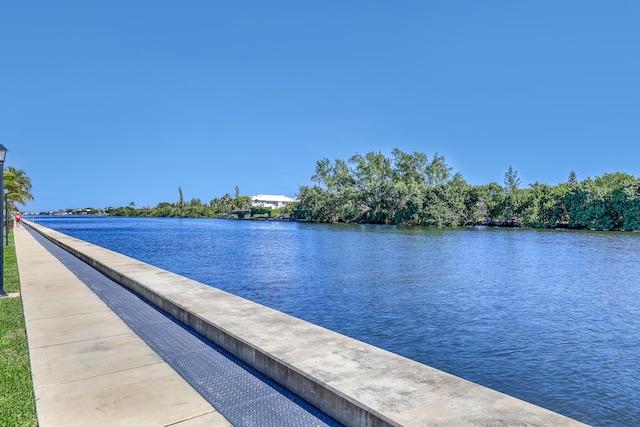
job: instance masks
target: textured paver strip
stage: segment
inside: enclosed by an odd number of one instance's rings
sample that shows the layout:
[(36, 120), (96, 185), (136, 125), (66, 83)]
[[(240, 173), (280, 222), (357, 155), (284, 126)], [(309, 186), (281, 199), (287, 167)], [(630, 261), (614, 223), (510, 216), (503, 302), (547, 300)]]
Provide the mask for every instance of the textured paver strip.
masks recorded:
[(92, 292), (74, 275), (37, 242), (23, 228), (16, 228), (15, 234), (18, 263), (39, 422), (39, 426), (138, 426), (189, 425), (230, 426), (231, 424), (204, 399), (146, 344)]

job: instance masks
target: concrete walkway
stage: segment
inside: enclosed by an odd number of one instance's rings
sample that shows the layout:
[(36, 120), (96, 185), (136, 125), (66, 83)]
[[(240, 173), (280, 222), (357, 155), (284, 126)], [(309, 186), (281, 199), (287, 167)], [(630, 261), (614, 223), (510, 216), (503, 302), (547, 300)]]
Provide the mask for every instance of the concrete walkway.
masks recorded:
[(108, 425), (129, 426), (232, 426), (229, 422), (146, 344), (81, 281), (27, 232), (24, 228), (16, 228), (14, 232), (34, 385), (39, 425), (43, 427), (52, 426), (104, 426)]

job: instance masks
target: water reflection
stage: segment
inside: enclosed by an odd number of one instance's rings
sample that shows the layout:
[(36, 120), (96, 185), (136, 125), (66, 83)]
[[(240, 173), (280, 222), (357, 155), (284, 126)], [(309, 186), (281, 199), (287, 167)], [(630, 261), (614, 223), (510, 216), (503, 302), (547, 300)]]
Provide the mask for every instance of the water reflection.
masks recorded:
[(37, 222), (258, 302), (594, 425), (611, 426), (635, 426), (640, 416), (640, 302), (640, 257), (638, 233), (616, 233), (482, 229), (444, 229), (357, 225), (330, 225), (214, 220), (130, 219), (114, 218), (63, 220), (50, 218)]

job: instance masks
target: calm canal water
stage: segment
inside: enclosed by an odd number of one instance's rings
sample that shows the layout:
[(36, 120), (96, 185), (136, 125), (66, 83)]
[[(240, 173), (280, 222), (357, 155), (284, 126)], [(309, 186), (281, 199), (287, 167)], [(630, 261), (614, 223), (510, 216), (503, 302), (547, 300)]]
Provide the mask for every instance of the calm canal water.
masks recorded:
[(563, 414), (595, 426), (637, 426), (640, 422), (640, 233), (553, 231), (463, 228), (447, 229), (360, 225), (339, 225), (194, 219), (87, 217), (35, 217), (35, 222), (216, 287)]

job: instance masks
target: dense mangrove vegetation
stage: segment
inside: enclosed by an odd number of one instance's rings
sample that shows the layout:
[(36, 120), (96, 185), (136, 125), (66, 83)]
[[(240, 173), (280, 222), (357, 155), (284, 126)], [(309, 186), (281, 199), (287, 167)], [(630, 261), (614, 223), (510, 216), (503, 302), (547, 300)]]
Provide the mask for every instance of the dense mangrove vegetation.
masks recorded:
[(621, 171), (579, 181), (574, 171), (569, 174), (567, 181), (554, 185), (538, 183), (523, 186), (516, 170), (511, 167), (505, 172), (503, 184), (494, 182), (483, 185), (472, 185), (466, 182), (461, 173), (454, 173), (443, 157), (436, 153), (430, 160), (426, 154), (418, 152), (407, 153), (395, 148), (389, 157), (379, 152), (370, 152), (365, 155), (356, 154), (347, 160), (325, 158), (316, 163), (315, 174), (310, 178), (316, 185), (300, 187), (296, 202), (278, 210), (265, 207), (251, 206), (251, 197), (240, 195), (239, 188), (235, 188), (235, 197), (228, 194), (205, 203), (196, 198), (187, 201), (183, 199), (182, 188), (178, 189), (179, 200), (175, 202), (162, 202), (154, 207), (136, 208), (132, 201), (128, 206), (98, 210), (90, 208), (66, 211), (72, 214), (105, 214), (115, 216), (185, 217), (192, 218), (288, 218), (312, 222), (389, 224), (413, 226), (461, 226), (484, 225), (511, 227), (589, 229), (594, 230), (640, 230), (640, 179)]
[(494, 182), (484, 185), (469, 185), (460, 173), (454, 173), (443, 157), (436, 154), (430, 161), (427, 155), (417, 152), (410, 154), (395, 148), (390, 157), (374, 152), (363, 155), (356, 154), (347, 161), (325, 159), (318, 161), (312, 180), (317, 185), (301, 187), (294, 215), (299, 219), (321, 222), (365, 223), (430, 226), (453, 226), (486, 225), (607, 230), (640, 230), (640, 180), (628, 174), (617, 172), (579, 182), (574, 172), (570, 173), (567, 181), (554, 186), (536, 182), (523, 189), (516, 170), (510, 169), (505, 173), (503, 185)]

